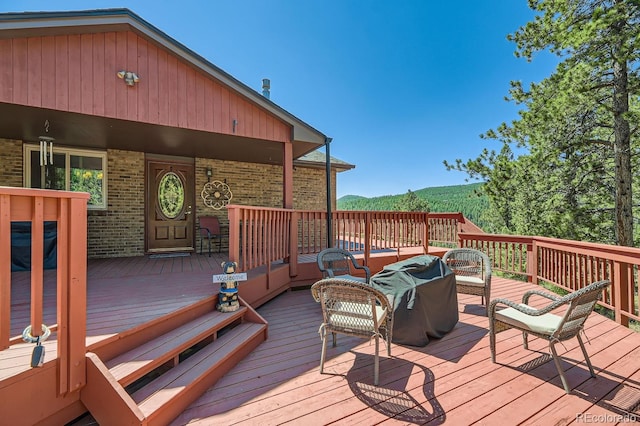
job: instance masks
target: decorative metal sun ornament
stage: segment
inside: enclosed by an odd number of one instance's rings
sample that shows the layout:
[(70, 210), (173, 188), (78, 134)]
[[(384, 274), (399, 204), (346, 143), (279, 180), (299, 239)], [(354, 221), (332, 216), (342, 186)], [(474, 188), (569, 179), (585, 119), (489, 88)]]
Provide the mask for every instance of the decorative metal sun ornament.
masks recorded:
[(229, 204), (232, 198), (232, 193), (229, 187), (226, 183), (218, 181), (212, 181), (205, 184), (201, 193), (201, 196), (205, 205), (214, 209), (218, 210)]

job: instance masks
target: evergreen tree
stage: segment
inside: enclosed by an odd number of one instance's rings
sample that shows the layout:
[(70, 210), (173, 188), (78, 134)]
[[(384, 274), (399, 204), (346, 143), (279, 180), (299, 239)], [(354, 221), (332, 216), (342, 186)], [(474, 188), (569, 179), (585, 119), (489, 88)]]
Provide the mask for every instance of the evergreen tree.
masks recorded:
[[(504, 148), (498, 153), (484, 151), (477, 159), (446, 166), (469, 172), (470, 176), (487, 180), (484, 188), (501, 223), (511, 232), (614, 243), (629, 246), (634, 244), (633, 219), (633, 172), (637, 159), (632, 155), (638, 147), (639, 102), (640, 88), (639, 72), (640, 42), (640, 0), (529, 0), (529, 5), (538, 15), (508, 38), (517, 44), (516, 55), (531, 60), (538, 51), (549, 50), (562, 59), (552, 76), (525, 89), (520, 82), (512, 82), (510, 99), (523, 107), (518, 120), (487, 132), (483, 137), (500, 140)], [(528, 153), (515, 158), (510, 145), (528, 148)]]
[(418, 197), (415, 193), (409, 190), (403, 197), (398, 200), (394, 206), (393, 210), (397, 211), (418, 212), (429, 212), (429, 204), (427, 200)]

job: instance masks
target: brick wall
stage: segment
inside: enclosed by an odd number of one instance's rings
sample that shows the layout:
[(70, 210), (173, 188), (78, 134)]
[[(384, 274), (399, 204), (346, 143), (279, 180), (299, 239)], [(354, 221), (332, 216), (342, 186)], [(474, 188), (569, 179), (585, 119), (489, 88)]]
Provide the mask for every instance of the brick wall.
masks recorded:
[[(88, 258), (139, 256), (144, 254), (145, 236), (145, 187), (144, 176), (145, 158), (144, 153), (118, 150), (108, 150), (107, 187), (108, 207), (106, 211), (88, 211)], [(205, 206), (201, 196), (202, 189), (207, 180), (205, 172), (208, 166), (213, 170), (212, 180), (226, 181), (233, 195), (231, 203), (235, 204), (281, 208), (283, 191), (281, 166), (196, 158), (195, 164), (195, 213), (197, 218), (203, 215), (217, 215), (222, 225), (228, 225), (226, 208), (215, 210)], [(296, 166), (293, 177), (294, 189), (294, 208), (302, 210), (326, 210), (326, 182), (324, 169)], [(2, 161), (0, 169), (0, 186), (23, 187), (22, 141), (0, 139), (0, 157)], [(336, 172), (332, 176), (332, 203), (335, 209)], [(196, 232), (195, 248), (199, 248), (199, 236)], [(223, 241), (223, 250), (229, 246), (226, 237)]]
[[(326, 210), (326, 184), (325, 169), (311, 168), (296, 166), (294, 173), (294, 208), (300, 210)], [(336, 172), (332, 170), (331, 177), (331, 187), (332, 209), (336, 209)]]
[[(227, 212), (225, 208), (216, 210), (206, 206), (201, 196), (202, 188), (207, 181), (206, 172), (207, 167), (212, 168), (213, 174), (211, 180), (216, 181), (226, 182), (233, 196), (231, 204), (277, 208), (282, 208), (283, 190), (281, 166), (235, 162), (210, 159), (196, 158), (195, 166), (196, 198), (196, 218), (205, 215), (212, 215), (217, 216), (223, 226), (228, 225)], [(296, 165), (293, 178), (294, 192), (293, 190), (294, 209), (303, 210), (326, 210), (326, 181), (324, 169), (300, 167)], [(336, 172), (332, 172), (332, 204), (335, 209)], [(228, 249), (228, 241), (223, 237), (222, 246), (223, 250)], [(199, 235), (196, 234), (196, 248), (200, 245)]]
[(5, 139), (0, 139), (0, 186), (23, 187), (23, 161), (22, 163), (23, 152), (22, 141)]
[[(196, 194), (198, 210), (213, 211), (206, 207), (200, 197), (200, 193), (207, 180), (205, 171), (207, 167), (212, 168), (213, 174), (211, 181), (226, 181), (233, 195), (232, 204), (236, 204), (280, 208), (282, 207), (283, 188), (282, 179), (282, 166), (277, 166), (196, 158)], [(326, 210), (326, 181), (324, 169), (302, 167), (298, 166), (294, 169), (293, 184), (294, 208), (304, 210)], [(332, 171), (332, 204), (335, 209), (336, 173)]]
[(88, 258), (139, 256), (144, 254), (144, 226), (145, 222), (144, 209), (145, 196), (144, 185), (144, 153), (118, 150), (108, 150), (107, 186), (108, 196), (108, 211), (89, 211), (88, 216)]

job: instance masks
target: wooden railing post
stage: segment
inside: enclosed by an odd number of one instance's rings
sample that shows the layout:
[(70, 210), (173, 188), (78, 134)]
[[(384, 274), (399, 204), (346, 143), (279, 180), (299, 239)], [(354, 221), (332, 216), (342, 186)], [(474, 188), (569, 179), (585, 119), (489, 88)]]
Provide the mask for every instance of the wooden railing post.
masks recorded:
[(11, 238), (10, 195), (6, 194), (0, 194), (0, 253), (6, 254), (0, 263), (0, 350), (8, 348), (10, 339), (11, 297), (11, 260), (10, 256), (11, 250)]
[(534, 239), (531, 244), (527, 244), (527, 263), (526, 270), (528, 277), (528, 281), (534, 284), (538, 284), (538, 252), (537, 245)]
[(465, 223), (464, 216), (460, 213), (427, 213), (427, 219), (429, 235), (428, 239), (430, 244), (434, 242), (445, 245), (447, 247), (454, 247), (462, 241), (458, 239), (460, 228), (459, 223)]
[(291, 210), (290, 225), (289, 251), (290, 255), (289, 260), (289, 274), (291, 278), (297, 276), (298, 252), (298, 240), (299, 236), (298, 232), (299, 220), (300, 215), (296, 210)]
[(69, 379), (68, 390), (70, 392), (81, 389), (86, 383), (86, 293), (87, 262), (77, 260), (87, 258), (87, 200), (74, 198), (60, 201), (70, 203), (68, 226), (69, 243), (67, 251), (68, 277), (67, 282), (58, 282), (58, 289), (66, 286), (68, 298), (68, 325), (69, 329), (68, 350)]
[(43, 281), (44, 259), (43, 255), (44, 251), (44, 201), (42, 197), (33, 197), (33, 202), (31, 222), (31, 310), (30, 323), (32, 327), (31, 331), (31, 335), (35, 337), (42, 335), (43, 314)]
[(630, 279), (634, 275), (629, 273), (632, 268), (630, 264), (618, 261), (613, 261), (613, 268), (612, 291), (615, 321), (624, 326), (629, 326), (629, 318), (622, 315), (622, 307), (627, 308), (629, 305), (629, 293), (625, 290), (633, 287), (633, 283)]
[(371, 249), (372, 241), (371, 234), (372, 220), (372, 216), (370, 212), (366, 212), (365, 216), (364, 245), (364, 264), (369, 266), (370, 262)]
[(240, 265), (240, 208), (236, 206), (227, 206), (229, 225), (229, 261), (236, 262)]
[(69, 276), (70, 254), (68, 249), (70, 237), (70, 210), (71, 206), (67, 199), (60, 199), (58, 203), (57, 232), (57, 269), (56, 273), (57, 277), (57, 318), (58, 328), (57, 333), (59, 345), (58, 354), (59, 360), (59, 374), (58, 391), (60, 395), (66, 395), (70, 390), (70, 370), (71, 364), (69, 340), (71, 331), (70, 328), (71, 302), (69, 293), (71, 289)]
[(424, 213), (422, 219), (424, 222), (423, 242), (424, 252), (425, 254), (428, 253), (429, 241), (429, 213)]

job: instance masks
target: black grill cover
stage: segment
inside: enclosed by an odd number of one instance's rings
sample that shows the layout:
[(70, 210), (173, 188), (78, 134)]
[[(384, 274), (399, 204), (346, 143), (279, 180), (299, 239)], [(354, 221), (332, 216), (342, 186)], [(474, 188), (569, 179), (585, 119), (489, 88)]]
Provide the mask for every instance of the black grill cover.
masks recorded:
[(380, 272), (371, 277), (371, 284), (387, 295), (394, 295), (394, 322), (392, 339), (393, 343), (415, 346), (425, 346), (429, 341), (429, 337), (440, 338), (453, 329), (458, 321), (458, 310), (455, 275), (438, 256), (421, 255), (388, 265)]

